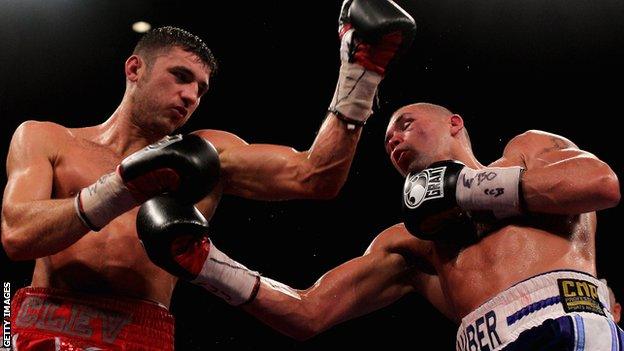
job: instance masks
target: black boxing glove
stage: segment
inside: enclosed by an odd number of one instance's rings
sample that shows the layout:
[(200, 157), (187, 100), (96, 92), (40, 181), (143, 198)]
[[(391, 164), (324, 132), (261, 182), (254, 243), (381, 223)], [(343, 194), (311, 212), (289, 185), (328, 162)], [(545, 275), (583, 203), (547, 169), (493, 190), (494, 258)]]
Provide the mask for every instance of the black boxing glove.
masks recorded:
[(429, 240), (435, 240), (439, 238), (436, 234), (450, 225), (464, 220), (463, 216), (470, 216), (472, 212), (489, 212), (496, 220), (516, 216), (522, 214), (521, 173), (525, 170), (521, 167), (490, 167), (477, 170), (467, 167), (459, 161), (447, 160), (434, 163), (421, 172), (408, 174), (404, 185), (403, 198), (404, 224), (410, 233), (422, 239)]
[(75, 204), (78, 215), (86, 226), (95, 231), (99, 230), (115, 218), (153, 196), (164, 193), (170, 193), (183, 203), (196, 203), (209, 193), (218, 181), (220, 168), (218, 152), (209, 142), (196, 135), (177, 135), (167, 137), (136, 152), (125, 158), (114, 172), (104, 175), (93, 184), (84, 188), (77, 194)]
[(411, 43), (415, 34), (416, 26), (412, 17), (391, 0), (345, 0), (342, 5), (339, 21), (339, 34), (341, 41), (340, 53), (342, 62), (338, 82), (335, 93), (329, 108), (330, 112), (352, 125), (363, 125), (372, 112), (372, 107), (377, 88), (382, 79), (389, 64), (398, 57), (399, 53), (407, 48)]
[(260, 275), (228, 257), (212, 244), (208, 236), (208, 223), (204, 216), (192, 205), (181, 204), (174, 198), (165, 195), (155, 197), (147, 201), (140, 207), (136, 222), (138, 235), (151, 261), (158, 266), (173, 275), (200, 286), (222, 298), (232, 305), (240, 305), (253, 299), (259, 287), (260, 281)]
[(348, 62), (355, 62), (367, 69), (374, 71), (383, 76), (389, 63), (410, 46), (414, 38), (416, 30), (416, 24), (411, 16), (394, 2), (390, 0), (346, 0), (343, 4), (339, 21), (339, 29), (345, 50), (340, 52)]

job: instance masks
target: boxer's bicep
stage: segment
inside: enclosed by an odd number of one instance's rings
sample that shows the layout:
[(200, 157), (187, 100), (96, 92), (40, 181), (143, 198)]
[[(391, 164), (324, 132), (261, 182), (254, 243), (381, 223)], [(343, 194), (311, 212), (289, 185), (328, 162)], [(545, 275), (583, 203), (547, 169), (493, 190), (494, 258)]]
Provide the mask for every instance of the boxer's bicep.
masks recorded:
[(414, 257), (413, 244), (417, 239), (408, 234), (401, 224), (390, 228), (381, 233), (369, 247), (364, 255), (347, 262), (324, 275), (314, 286), (306, 291), (304, 295), (313, 302), (308, 305), (315, 309), (319, 306), (325, 307), (317, 310), (323, 326), (326, 328), (336, 324), (371, 312), (382, 308), (396, 301), (405, 295), (419, 289), (414, 283), (418, 275), (422, 273), (419, 265), (414, 261), (420, 257)]
[(307, 186), (312, 169), (309, 162), (307, 162), (308, 153), (298, 151), (290, 147), (270, 144), (249, 144), (237, 136), (228, 132), (212, 130), (201, 130), (194, 133), (212, 142), (219, 152), (221, 167), (221, 181), (224, 187), (224, 192), (230, 194), (248, 198), (263, 200), (278, 200), (296, 198), (304, 198), (312, 192)]
[(554, 134), (538, 131), (529, 131), (512, 139), (505, 149), (504, 158), (511, 165), (519, 165), (524, 166), (526, 170), (522, 177), (522, 184), (523, 196), (528, 210), (535, 213), (570, 214), (576, 214), (589, 212), (613, 206), (619, 201), (619, 185), (617, 177), (610, 167), (589, 152), (580, 149), (568, 139)]
[(339, 303), (329, 307), (323, 315), (331, 325), (366, 314), (384, 307), (394, 302), (406, 294), (415, 291), (407, 276), (411, 273), (413, 268), (401, 254), (385, 251), (373, 251), (361, 257), (352, 260), (329, 272), (318, 281), (307, 293), (313, 294), (316, 300), (321, 301), (333, 299)]
[(12, 245), (9, 239), (15, 238), (16, 229), (21, 228), (26, 224), (35, 223), (29, 215), (33, 201), (50, 199), (53, 185), (53, 167), (46, 149), (46, 138), (38, 130), (41, 126), (34, 122), (26, 122), (17, 129), (10, 144), (7, 160), (7, 182), (4, 193), (2, 205), (2, 218), (1, 225), (3, 234), (2, 241), (8, 254)]
[(295, 198), (305, 198), (310, 192), (307, 186), (311, 184), (311, 169), (309, 164), (306, 160), (306, 153), (298, 151), (292, 148), (283, 146), (266, 144), (252, 144), (233, 148), (224, 152), (221, 157), (223, 174), (225, 178), (225, 192), (243, 197), (264, 200), (279, 200)]

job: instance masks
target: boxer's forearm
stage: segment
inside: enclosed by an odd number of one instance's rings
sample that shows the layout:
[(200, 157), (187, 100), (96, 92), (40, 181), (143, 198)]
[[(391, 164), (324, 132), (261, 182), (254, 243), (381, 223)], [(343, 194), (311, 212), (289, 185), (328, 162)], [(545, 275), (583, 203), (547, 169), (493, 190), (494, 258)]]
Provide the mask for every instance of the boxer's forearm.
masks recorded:
[(586, 153), (579, 153), (578, 155), (548, 164), (542, 167), (530, 168), (522, 176), (522, 187), (525, 202), (528, 212), (559, 214), (577, 214), (595, 211), (615, 206), (620, 200), (619, 182), (616, 175), (607, 164)]
[(58, 200), (42, 200), (22, 202), (15, 204), (4, 204), (2, 216), (2, 243), (7, 254), (12, 260), (27, 260), (47, 256), (58, 252), (70, 246), (86, 234), (88, 230), (82, 223), (76, 214), (73, 199), (62, 199)]
[(277, 288), (274, 282), (263, 278), (258, 294), (252, 302), (241, 307), (246, 311), (267, 325), (280, 332), (288, 336), (298, 340), (304, 340), (314, 336), (320, 332), (320, 327), (316, 317), (317, 317), (316, 311), (308, 306), (309, 301), (300, 292), (285, 286)]
[(361, 133), (362, 128), (358, 127), (353, 130), (349, 130), (343, 121), (330, 114), (321, 127), (313, 144), (307, 153), (306, 163), (307, 161), (311, 170), (309, 180), (319, 192), (329, 195), (332, 197), (336, 196), (347, 179), (348, 174)]
[[(255, 299), (243, 307), (247, 311), (266, 324), (283, 333), (299, 340), (308, 339), (339, 323), (358, 317), (386, 306), (408, 293), (414, 290), (413, 281), (419, 278), (408, 279), (408, 272), (413, 272), (413, 267), (399, 254), (386, 250), (386, 244), (374, 244), (365, 255), (346, 262), (324, 274), (314, 285), (306, 290), (295, 290), (281, 283), (262, 277), (262, 284)], [(378, 242), (388, 240), (381, 238)]]

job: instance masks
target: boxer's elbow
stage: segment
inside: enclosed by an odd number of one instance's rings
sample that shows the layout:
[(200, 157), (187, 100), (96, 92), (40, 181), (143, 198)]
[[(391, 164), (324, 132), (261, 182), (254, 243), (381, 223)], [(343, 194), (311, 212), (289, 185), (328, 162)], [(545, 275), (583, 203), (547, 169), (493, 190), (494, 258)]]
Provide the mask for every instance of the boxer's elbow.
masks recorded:
[(594, 178), (594, 182), (591, 186), (591, 190), (594, 194), (593, 198), (598, 202), (598, 209), (610, 208), (617, 206), (620, 201), (621, 197), (619, 181), (616, 175), (607, 164), (601, 164), (599, 175)]
[(295, 304), (289, 304), (290, 308), (281, 311), (280, 316), (273, 321), (276, 323), (270, 323), (271, 326), (283, 334), (299, 341), (304, 341), (312, 338), (320, 333), (328, 327), (324, 325), (323, 314), (323, 304), (319, 304), (313, 296), (309, 296), (307, 291), (302, 291), (297, 300), (292, 300)]
[(1, 239), (2, 245), (6, 254), (8, 258), (14, 261), (27, 260), (32, 258), (29, 254), (29, 244), (25, 242), (24, 237), (20, 231), (16, 229), (11, 228), (3, 224), (2, 229)]
[(328, 181), (322, 180), (324, 181), (318, 181), (313, 185), (309, 191), (310, 199), (327, 200), (337, 197), (342, 187), (342, 184), (338, 184)]
[(13, 206), (5, 205), (2, 209), (1, 233), (0, 235), (3, 248), (7, 256), (12, 260), (16, 261), (29, 259), (31, 258), (26, 256), (29, 252), (29, 244), (26, 239), (27, 235), (25, 232), (25, 224), (18, 214), (20, 209)]
[(311, 199), (326, 200), (335, 198), (339, 193), (347, 178), (324, 169), (309, 168), (300, 178), (300, 183), (303, 189), (304, 197)]
[(286, 336), (299, 341), (305, 341), (317, 335), (322, 331), (316, 322), (309, 314), (298, 309), (293, 311), (289, 311), (284, 314), (280, 314), (276, 316), (267, 316), (260, 313), (259, 318), (261, 320), (275, 330)]
[(306, 341), (317, 335), (318, 335), (319, 332), (314, 329), (313, 327), (307, 326), (297, 326), (299, 327), (292, 330), (286, 331), (285, 334), (294, 339), (298, 341)]
[(617, 177), (613, 172), (610, 175), (603, 177), (601, 184), (602, 191), (601, 192), (602, 198), (604, 202), (604, 207), (608, 208), (617, 206), (620, 201), (621, 197), (619, 182)]
[(350, 164), (350, 160), (338, 159), (340, 160), (319, 160), (312, 156), (309, 151), (304, 153), (298, 159), (296, 178), (302, 192), (302, 196), (306, 198), (323, 200), (336, 198), (346, 181), (348, 175)]
[(305, 341), (314, 337), (320, 333), (325, 329), (320, 318), (318, 313), (315, 309), (303, 307), (299, 312), (298, 323), (293, 324), (289, 330), (284, 331), (286, 335), (299, 341)]

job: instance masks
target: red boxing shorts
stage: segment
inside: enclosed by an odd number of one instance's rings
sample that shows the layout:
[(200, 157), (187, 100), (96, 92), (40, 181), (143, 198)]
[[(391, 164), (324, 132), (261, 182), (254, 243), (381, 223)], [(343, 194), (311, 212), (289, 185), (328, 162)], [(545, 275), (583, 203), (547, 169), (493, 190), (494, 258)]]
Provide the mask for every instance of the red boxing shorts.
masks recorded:
[(30, 350), (28, 351), (51, 350), (59, 351), (100, 350), (173, 350), (174, 338), (174, 319), (167, 309), (155, 303), (142, 300), (110, 296), (86, 295), (54, 289), (28, 287), (17, 291), (12, 302), (12, 346), (14, 351)]

